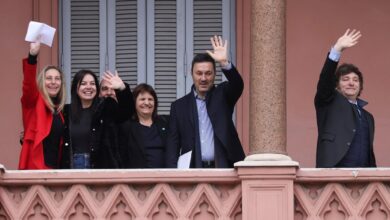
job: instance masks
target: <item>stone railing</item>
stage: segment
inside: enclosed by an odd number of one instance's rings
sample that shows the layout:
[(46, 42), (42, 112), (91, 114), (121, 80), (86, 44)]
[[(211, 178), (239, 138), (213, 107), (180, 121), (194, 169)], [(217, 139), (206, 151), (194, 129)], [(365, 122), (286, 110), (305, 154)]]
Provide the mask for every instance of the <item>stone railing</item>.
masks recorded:
[(379, 169), (302, 169), (298, 170), (296, 179), (294, 184), (295, 206), (295, 220), (363, 220), (385, 220), (390, 219), (390, 169)]
[(240, 219), (305, 220), (357, 220), (361, 219), (374, 220), (390, 219), (390, 169), (298, 169), (294, 167), (268, 167), (239, 167), (235, 169), (227, 169), (163, 170), (94, 170), (14, 171), (0, 169), (0, 219), (82, 219), (139, 219), (146, 220), (193, 219), (197, 220), (220, 219), (236, 220)]
[(72, 220), (97, 219), (151, 219), (155, 220), (186, 219), (197, 219), (201, 220), (214, 219), (241, 219), (241, 187), (239, 179), (234, 169), (222, 170), (193, 170), (189, 171), (169, 170), (100, 170), (78, 171), (71, 170), (65, 171), (5, 171), (0, 178), (0, 219), (68, 219)]

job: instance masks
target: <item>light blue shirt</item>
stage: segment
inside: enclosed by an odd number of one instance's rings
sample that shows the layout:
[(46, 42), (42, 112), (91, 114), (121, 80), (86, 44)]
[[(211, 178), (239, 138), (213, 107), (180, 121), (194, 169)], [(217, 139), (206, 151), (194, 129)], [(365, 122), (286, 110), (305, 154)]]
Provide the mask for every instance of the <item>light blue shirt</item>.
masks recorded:
[(232, 69), (232, 64), (230, 61), (225, 65), (227, 66), (221, 66), (221, 68), (225, 70), (229, 70)]
[(212, 125), (209, 117), (208, 114), (206, 106), (206, 100), (201, 98), (197, 95), (196, 91), (194, 91), (197, 107), (198, 116), (199, 134), (201, 150), (201, 155), (202, 161), (213, 161), (214, 159), (214, 134)]
[[(206, 100), (203, 98), (199, 97), (195, 89), (194, 91), (194, 95), (196, 100), (198, 116), (199, 134), (201, 149), (201, 155), (202, 161), (214, 161), (215, 150), (214, 139), (214, 133), (212, 125), (210, 119), (208, 115), (206, 104)], [(222, 69), (229, 70), (233, 67), (230, 61), (226, 66), (221, 67)]]
[(333, 61), (338, 62), (340, 60), (341, 54), (341, 53), (337, 51), (332, 47), (331, 49), (328, 57)]

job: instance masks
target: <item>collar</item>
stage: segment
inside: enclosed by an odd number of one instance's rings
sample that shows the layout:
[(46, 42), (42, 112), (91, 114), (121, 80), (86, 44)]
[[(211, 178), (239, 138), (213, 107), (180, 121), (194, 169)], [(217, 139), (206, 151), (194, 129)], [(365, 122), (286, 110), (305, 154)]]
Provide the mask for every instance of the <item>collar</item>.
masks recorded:
[(193, 86), (192, 88), (195, 99), (202, 100), (204, 101), (205, 99), (206, 101), (207, 93), (206, 94), (204, 97), (199, 96), (199, 95), (196, 91), (195, 87)]
[(368, 103), (367, 101), (357, 98), (356, 101), (353, 101), (348, 99), (348, 101), (352, 104), (358, 105), (359, 107), (363, 107), (367, 105)]

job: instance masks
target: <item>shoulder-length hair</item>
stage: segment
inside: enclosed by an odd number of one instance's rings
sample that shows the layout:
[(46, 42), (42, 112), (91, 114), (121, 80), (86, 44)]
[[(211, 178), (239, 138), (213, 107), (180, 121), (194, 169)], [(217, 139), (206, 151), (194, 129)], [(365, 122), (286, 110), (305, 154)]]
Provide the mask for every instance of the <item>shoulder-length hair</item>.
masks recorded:
[(77, 91), (81, 82), (84, 78), (87, 75), (91, 75), (94, 79), (96, 87), (96, 95), (93, 100), (92, 106), (96, 106), (95, 105), (98, 101), (98, 96), (100, 88), (99, 85), (98, 79), (96, 75), (93, 71), (84, 69), (83, 69), (79, 71), (78, 71), (73, 78), (71, 86), (71, 117), (72, 121), (77, 122), (79, 121), (80, 112), (82, 111), (82, 106), (80, 97), (78, 95)]
[[(157, 95), (153, 87), (145, 83), (141, 83), (134, 88), (133, 91), (134, 102), (136, 103), (137, 98), (140, 94), (145, 93), (145, 92), (150, 94), (154, 99), (154, 109), (152, 113), (152, 120), (154, 121), (156, 120), (158, 116), (157, 111), (158, 113), (158, 100)], [(138, 115), (136, 111), (135, 112), (133, 116), (133, 119), (139, 121)]]
[[(50, 111), (54, 113), (57, 109), (57, 111), (61, 111), (64, 107), (66, 100), (66, 92), (64, 76), (63, 72), (59, 68), (55, 66), (50, 65), (43, 68), (36, 77), (36, 81), (38, 89), (42, 95), (44, 100)], [(59, 92), (57, 95), (56, 99), (57, 99), (55, 104), (52, 99), (49, 95), (45, 86), (45, 82), (46, 72), (52, 69), (58, 71), (60, 74), (61, 84)]]

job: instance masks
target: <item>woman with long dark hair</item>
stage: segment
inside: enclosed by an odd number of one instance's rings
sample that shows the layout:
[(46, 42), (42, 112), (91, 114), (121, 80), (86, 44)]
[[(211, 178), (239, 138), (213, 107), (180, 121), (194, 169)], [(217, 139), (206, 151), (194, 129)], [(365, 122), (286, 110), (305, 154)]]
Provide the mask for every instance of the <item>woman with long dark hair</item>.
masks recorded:
[(71, 103), (66, 115), (68, 127), (69, 140), (65, 145), (70, 156), (64, 160), (72, 168), (78, 169), (97, 168), (121, 168), (121, 162), (119, 152), (119, 143), (117, 131), (117, 122), (132, 114), (132, 108), (131, 104), (132, 96), (129, 88), (120, 78), (117, 73), (113, 74), (109, 72), (104, 73), (103, 79), (107, 81), (110, 87), (115, 90), (118, 102), (111, 97), (103, 98), (99, 98), (99, 83), (96, 74), (90, 70), (82, 70), (76, 73), (72, 81), (71, 90)]

